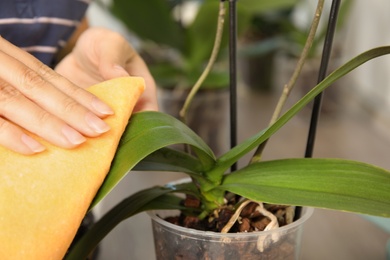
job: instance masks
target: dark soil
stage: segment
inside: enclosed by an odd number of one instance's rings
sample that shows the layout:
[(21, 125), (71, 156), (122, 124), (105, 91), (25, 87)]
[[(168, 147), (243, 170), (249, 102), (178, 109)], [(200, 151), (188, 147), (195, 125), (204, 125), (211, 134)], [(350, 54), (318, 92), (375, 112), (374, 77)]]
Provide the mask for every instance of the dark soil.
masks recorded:
[[(217, 214), (201, 220), (195, 216), (191, 216), (180, 214), (180, 216), (168, 217), (164, 219), (171, 223), (184, 227), (205, 231), (221, 232), (222, 229), (227, 223), (234, 213), (232, 202), (225, 207), (221, 208)], [(263, 231), (267, 225), (272, 221), (260, 213), (255, 209), (259, 204), (251, 202), (242, 211), (240, 215), (240, 221), (236, 222), (236, 223), (229, 232), (230, 233), (244, 232)], [(279, 227), (286, 225), (285, 214), (286, 206), (276, 205), (264, 204), (264, 208), (275, 215), (278, 219)], [(183, 203), (188, 207), (200, 207), (199, 202), (191, 198), (187, 198)]]
[[(201, 239), (190, 239), (185, 235), (181, 234), (179, 235), (168, 232), (160, 236), (155, 236), (155, 242), (157, 259), (181, 259), (192, 260), (207, 259), (228, 260), (232, 259), (237, 260), (241, 259), (245, 260), (256, 259), (296, 259), (297, 255), (296, 248), (296, 239), (295, 234), (290, 235), (286, 235), (281, 239), (275, 239), (270, 236), (266, 236), (264, 250), (259, 251), (257, 241), (251, 242), (244, 241), (242, 242), (238, 241), (223, 243), (220, 241), (210, 243)], [(232, 206), (227, 205), (212, 216), (201, 220), (194, 216), (188, 216), (182, 215), (165, 218), (165, 220), (174, 224), (184, 227), (205, 231), (209, 231), (220, 232), (234, 213)], [(240, 215), (240, 220), (236, 222), (228, 233), (262, 231), (270, 223), (270, 219), (264, 216), (255, 210), (258, 204), (250, 202), (242, 211)], [(285, 216), (285, 206), (264, 204), (264, 208), (276, 215), (280, 226), (286, 225)], [(184, 202), (186, 206), (191, 205), (198, 208), (200, 204), (193, 200), (193, 198), (189, 198)]]

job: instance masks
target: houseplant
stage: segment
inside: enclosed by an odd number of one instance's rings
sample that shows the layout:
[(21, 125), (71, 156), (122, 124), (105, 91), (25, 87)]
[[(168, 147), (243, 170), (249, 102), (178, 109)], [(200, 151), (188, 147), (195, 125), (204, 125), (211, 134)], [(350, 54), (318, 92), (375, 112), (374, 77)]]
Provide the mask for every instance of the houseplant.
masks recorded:
[(285, 32), (286, 24), (290, 23), (290, 17), (295, 5), (300, 1), (295, 1), (296, 3), (273, 10), (257, 14), (252, 17), (250, 25), (240, 38), (239, 41), (239, 50), (238, 54), (239, 58), (239, 70), (241, 78), (244, 84), (252, 89), (267, 92), (272, 91), (275, 84), (273, 80), (275, 59), (282, 48), (286, 46), (286, 34)]
[[(239, 53), (242, 78), (244, 83), (248, 86), (256, 90), (267, 91), (273, 91), (273, 87), (280, 83), (273, 79), (274, 74), (279, 75), (285, 66), (280, 66), (287, 62), (288, 66), (286, 76), (291, 74), (306, 42), (307, 34), (311, 24), (311, 14), (315, 7), (315, 2), (302, 0), (298, 0), (288, 5), (284, 5), (279, 8), (256, 14), (252, 17), (250, 25), (240, 39), (241, 48)], [(327, 28), (326, 24), (321, 24), (314, 40), (306, 62), (307, 64), (302, 72), (297, 85), (307, 85), (311, 87), (315, 85), (316, 81), (317, 70), (320, 64), (321, 48), (323, 44)], [(352, 2), (352, 1), (342, 1), (338, 15), (337, 32), (342, 29)], [(334, 47), (333, 56), (340, 56), (338, 47)], [(325, 7), (324, 13), (328, 12), (330, 8), (330, 0)], [(332, 69), (335, 69), (337, 64), (331, 65)], [(309, 81), (302, 80), (302, 78), (310, 78)]]
[[(275, 61), (277, 70), (275, 73), (279, 75), (281, 74), (290, 75), (294, 70), (295, 65), (305, 44), (307, 31), (310, 26), (310, 16), (312, 11), (315, 7), (315, 2), (311, 2), (302, 0), (293, 8), (287, 20), (283, 22), (282, 28), (283, 34), (283, 43), (278, 56)], [(327, 27), (325, 23), (321, 23), (319, 27), (304, 66), (296, 83), (299, 88), (300, 95), (305, 93), (318, 82), (317, 76), (319, 71), (321, 60), (321, 54), (326, 34)], [(335, 31), (335, 41), (332, 48), (331, 58), (329, 61), (328, 70), (331, 71), (341, 65), (341, 51), (345, 26), (344, 26), (354, 2), (348, 0), (340, 2)], [(340, 97), (339, 88), (330, 88), (324, 96), (323, 94), (322, 108), (323, 113), (335, 111)], [(323, 11), (329, 13), (331, 2), (329, 1)]]
[[(190, 89), (194, 86), (199, 76), (207, 65), (213, 46), (216, 27), (215, 18), (218, 13), (218, 1), (210, 0), (203, 1), (195, 0), (174, 1), (160, 0), (154, 0), (146, 2), (141, 0), (130, 1), (122, 0), (114, 0), (108, 9), (132, 32), (141, 39), (140, 51), (148, 63), (150, 70), (158, 85), (160, 110), (179, 118), (179, 110), (183, 105)], [(223, 33), (213, 70), (209, 72), (193, 102), (187, 117), (187, 125), (204, 139), (218, 156), (229, 148), (225, 142), (229, 133), (225, 130), (224, 125), (228, 120), (228, 96), (229, 74), (226, 69), (227, 59), (227, 39), (228, 35)], [(238, 3), (238, 18), (240, 22), (238, 28), (239, 36), (250, 27), (250, 21), (254, 15), (287, 6), (291, 6), (296, 0), (259, 1), (243, 0)], [(226, 32), (228, 23), (223, 25)], [(144, 22), (148, 21), (147, 27)]]
[[(246, 167), (226, 174), (228, 170), (238, 159), (266, 141), (301, 109), (329, 85), (350, 71), (373, 58), (390, 53), (390, 47), (386, 46), (367, 51), (348, 62), (331, 74), (267, 128), (233, 148), (222, 156), (215, 158), (210, 148), (195, 134), (179, 121), (165, 114), (156, 112), (145, 112), (134, 114), (119, 146), (108, 177), (91, 207), (100, 201), (109, 190), (131, 169), (157, 171), (177, 171), (186, 173), (192, 178), (193, 182), (147, 189), (130, 196), (99, 221), (79, 243), (68, 256), (69, 259), (80, 259), (88, 250), (93, 248), (103, 236), (120, 221), (141, 211), (153, 209), (178, 209), (190, 214), (195, 214), (201, 219), (216, 211), (224, 202), (226, 192), (237, 194), (252, 201), (276, 204), (322, 207), (390, 217), (390, 172), (373, 166), (358, 162), (335, 159), (289, 159), (264, 162), (255, 162)], [(182, 198), (173, 195), (177, 193), (188, 194), (202, 201), (201, 207), (185, 207), (181, 204)], [(195, 155), (169, 149), (168, 145), (182, 143), (190, 145)], [(133, 153), (136, 147), (137, 154)]]
[[(108, 9), (125, 24), (128, 29), (141, 39), (140, 51), (148, 61), (149, 67), (160, 88), (190, 88), (194, 85), (207, 63), (212, 50), (216, 28), (215, 16), (219, 1), (209, 0), (202, 1), (196, 0), (171, 1), (167, 0), (152, 0), (146, 3), (141, 0), (130, 1), (122, 0), (113, 0)], [(237, 27), (239, 36), (251, 27), (251, 20), (255, 15), (292, 5), (298, 0), (277, 0), (269, 1), (243, 0), (237, 3), (238, 10), (237, 15), (240, 22)], [(224, 66), (216, 67), (208, 75), (201, 88), (225, 88), (228, 84), (228, 74)], [(220, 50), (216, 63), (226, 63), (227, 34), (223, 34), (221, 42)], [(224, 28), (229, 27), (226, 22)], [(149, 7), (153, 5), (153, 10)]]

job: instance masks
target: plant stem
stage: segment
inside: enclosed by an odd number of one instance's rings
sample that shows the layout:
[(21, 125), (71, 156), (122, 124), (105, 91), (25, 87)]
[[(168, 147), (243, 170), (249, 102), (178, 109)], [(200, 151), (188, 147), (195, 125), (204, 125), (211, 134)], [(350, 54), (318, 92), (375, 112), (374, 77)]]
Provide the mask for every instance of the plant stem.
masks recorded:
[[(299, 59), (292, 75), (288, 82), (284, 87), (281, 95), (275, 109), (270, 121), (269, 125), (271, 125), (278, 119), (287, 100), (287, 99), (291, 92), (300, 74), (309, 53), (312, 45), (314, 41), (316, 33), (322, 13), (324, 2), (324, 0), (319, 0), (317, 5), (315, 14), (311, 25), (308, 37)], [(250, 163), (258, 162), (261, 161), (262, 153), (268, 141), (268, 140), (260, 144), (252, 158)]]
[(221, 40), (222, 38), (224, 21), (226, 12), (225, 7), (224, 0), (220, 0), (219, 11), (217, 26), (217, 30), (213, 48), (211, 56), (205, 69), (200, 76), (188, 95), (182, 108), (179, 113), (180, 119), (181, 117), (182, 122), (186, 123), (186, 117), (188, 109), (194, 97), (200, 88), (202, 84), (211, 70), (211, 69), (214, 64), (219, 52)]

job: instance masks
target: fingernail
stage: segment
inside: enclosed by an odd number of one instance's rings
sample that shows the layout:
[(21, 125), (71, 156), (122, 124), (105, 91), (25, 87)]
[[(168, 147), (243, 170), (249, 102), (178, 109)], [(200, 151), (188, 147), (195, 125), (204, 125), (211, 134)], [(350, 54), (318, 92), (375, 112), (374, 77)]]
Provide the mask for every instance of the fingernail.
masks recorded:
[(65, 125), (62, 129), (62, 132), (64, 135), (68, 140), (70, 142), (75, 145), (78, 145), (86, 141), (86, 138), (78, 132), (69, 126)]
[(110, 115), (114, 114), (114, 111), (106, 104), (97, 98), (94, 98), (92, 101), (92, 105), (95, 110), (104, 115)]
[(101, 119), (92, 113), (90, 113), (90, 112), (86, 114), (85, 119), (88, 125), (97, 133), (102, 133), (107, 132), (110, 128), (111, 127), (107, 124)]
[(22, 141), (32, 152), (37, 153), (41, 152), (45, 150), (45, 147), (37, 141), (31, 137), (25, 134), (22, 134), (21, 139)]

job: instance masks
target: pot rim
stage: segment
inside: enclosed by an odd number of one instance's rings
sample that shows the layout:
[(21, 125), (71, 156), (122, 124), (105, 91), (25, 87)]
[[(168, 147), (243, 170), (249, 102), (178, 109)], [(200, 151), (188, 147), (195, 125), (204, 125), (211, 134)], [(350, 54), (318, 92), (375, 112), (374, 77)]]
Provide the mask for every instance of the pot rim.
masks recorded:
[[(170, 228), (197, 236), (201, 235), (219, 238), (228, 238), (248, 237), (252, 236), (257, 237), (260, 235), (267, 235), (275, 233), (275, 231), (280, 232), (286, 232), (289, 230), (293, 230), (299, 226), (304, 224), (314, 212), (314, 208), (308, 207), (303, 207), (301, 217), (297, 220), (290, 224), (272, 230), (255, 232), (237, 233), (223, 233), (211, 231), (203, 231), (184, 227), (176, 225), (166, 221), (162, 217), (157, 216), (156, 212), (169, 212), (173, 214), (176, 212), (181, 212), (178, 210), (153, 210), (145, 212), (150, 216), (152, 220), (160, 224)], [(191, 178), (185, 177), (169, 183), (166, 185), (185, 183), (191, 181)]]
[(183, 232), (197, 236), (201, 235), (219, 238), (225, 237), (224, 238), (234, 237), (235, 238), (240, 237), (244, 237), (253, 236), (258, 237), (259, 235), (264, 236), (272, 234), (276, 232), (288, 232), (289, 230), (293, 230), (299, 226), (305, 224), (303, 223), (307, 221), (314, 211), (314, 208), (308, 207), (303, 207), (302, 214), (300, 218), (292, 223), (272, 230), (255, 232), (237, 233), (222, 233), (210, 231), (205, 231), (197, 230), (176, 225), (166, 221), (162, 217), (157, 216), (156, 212), (170, 212), (175, 213), (175, 210), (157, 210), (147, 211), (146, 213), (150, 216), (152, 220), (164, 226)]

